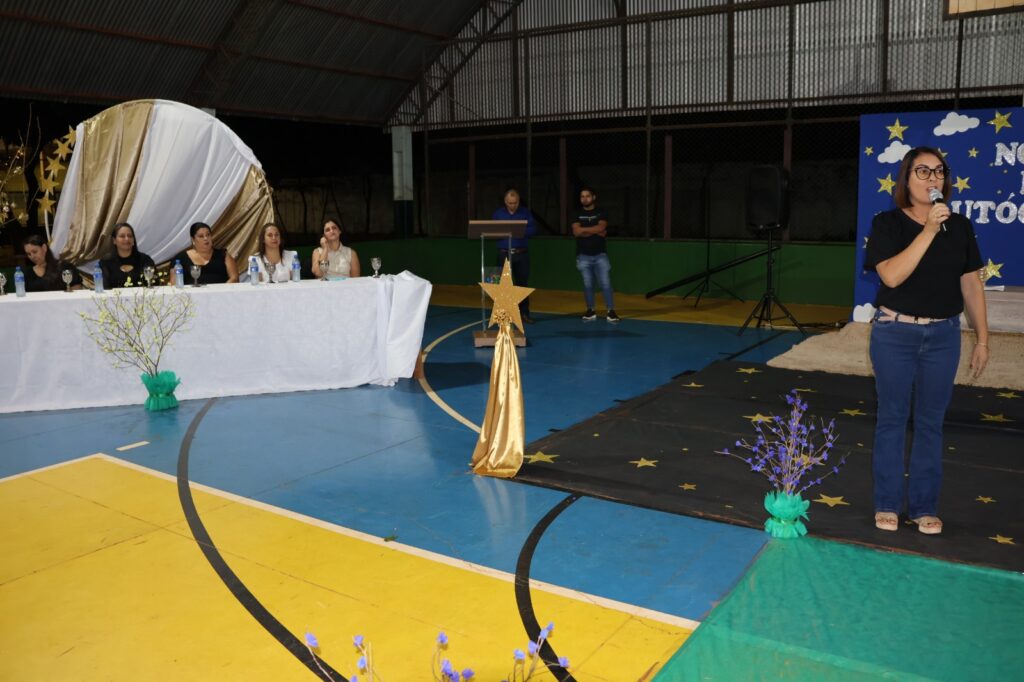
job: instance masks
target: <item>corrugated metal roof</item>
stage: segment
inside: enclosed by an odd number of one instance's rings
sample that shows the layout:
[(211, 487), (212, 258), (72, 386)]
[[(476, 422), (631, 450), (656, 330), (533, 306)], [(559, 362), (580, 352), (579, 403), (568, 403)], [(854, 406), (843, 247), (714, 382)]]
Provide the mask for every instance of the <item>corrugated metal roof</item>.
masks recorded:
[(424, 65), (434, 59), (446, 40), (456, 36), (480, 5), (480, 0), (448, 0), (434, 4), (407, 0), (267, 0), (256, 4), (247, 0), (139, 0), (128, 3), (117, 0), (0, 0), (0, 93), (10, 96), (103, 102), (152, 97), (172, 99), (233, 113), (383, 125), (416, 82)]

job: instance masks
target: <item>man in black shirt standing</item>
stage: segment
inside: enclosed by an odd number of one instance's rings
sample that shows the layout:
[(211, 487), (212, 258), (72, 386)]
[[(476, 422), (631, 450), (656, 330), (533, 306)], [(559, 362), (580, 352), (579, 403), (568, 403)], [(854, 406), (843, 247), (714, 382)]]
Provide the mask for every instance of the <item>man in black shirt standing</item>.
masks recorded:
[(611, 267), (606, 248), (607, 217), (604, 213), (596, 208), (596, 195), (591, 187), (584, 186), (580, 193), (581, 210), (572, 224), (572, 230), (576, 240), (577, 267), (583, 277), (584, 295), (587, 309), (582, 319), (588, 322), (596, 319), (594, 308), (594, 281), (596, 277), (601, 287), (607, 311), (606, 319), (613, 324), (620, 320), (614, 309), (613, 294), (610, 278)]

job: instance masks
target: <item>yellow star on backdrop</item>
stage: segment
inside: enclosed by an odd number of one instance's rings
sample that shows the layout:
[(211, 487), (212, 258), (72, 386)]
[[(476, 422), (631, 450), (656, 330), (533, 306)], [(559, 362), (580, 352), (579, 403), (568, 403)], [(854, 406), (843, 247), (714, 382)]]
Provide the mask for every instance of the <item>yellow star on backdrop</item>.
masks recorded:
[(685, 483), (677, 486), (685, 491), (691, 491), (697, 489), (697, 485), (690, 483)]
[(965, 189), (970, 189), (969, 181), (970, 177), (964, 178), (957, 176), (957, 179), (955, 183), (952, 183), (952, 186), (956, 188), (960, 193)]
[(743, 417), (753, 422), (768, 422), (772, 419), (770, 416), (766, 416), (759, 413), (753, 415), (744, 415)]
[(54, 200), (47, 195), (43, 195), (45, 196), (37, 200), (38, 205), (40, 209), (47, 213), (53, 213)]
[(1005, 417), (1002, 413), (993, 415), (982, 413), (981, 421), (986, 422), (996, 422), (1005, 423), (1012, 422), (1015, 420)]
[(56, 179), (51, 177), (43, 176), (39, 183), (39, 187), (45, 194), (49, 194), (54, 191), (57, 187), (58, 183)]
[(69, 143), (67, 144), (74, 145), (76, 142), (76, 131), (73, 127), (69, 126), (69, 131), (66, 135), (61, 138)]
[(52, 157), (47, 159), (46, 164), (46, 172), (49, 174), (57, 174), (66, 167), (60, 163), (60, 159), (56, 157)]
[(970, 158), (976, 158), (978, 154), (978, 150), (975, 148), (970, 148), (972, 149), (968, 150), (968, 154)]
[(997, 397), (1009, 399), (1016, 399), (1022, 396), (1013, 391), (1008, 392), (997, 392)]
[(864, 148), (864, 153), (865, 155), (870, 156), (874, 153), (873, 147), (869, 146)]
[(681, 385), (683, 386), (681, 387), (694, 388), (700, 388), (704, 387), (704, 385), (698, 384), (692, 381), (688, 384)]
[(499, 325), (504, 314), (521, 332), (525, 333), (518, 305), (523, 300), (533, 292), (533, 288), (514, 286), (512, 279), (509, 260), (506, 259), (499, 283), (500, 284), (480, 283), (485, 292), (493, 299), (494, 303), (490, 320), (488, 326)]
[(758, 373), (762, 373), (762, 371), (755, 368), (737, 368), (737, 373), (753, 374)]
[(996, 499), (986, 496), (979, 496), (974, 500), (985, 504), (992, 503), (996, 502)]
[(838, 506), (850, 506), (850, 503), (844, 501), (843, 496), (839, 496), (833, 497), (822, 494), (819, 494), (819, 498), (811, 501), (818, 503), (826, 504), (831, 508)]
[(648, 460), (642, 457), (638, 460), (633, 460), (628, 463), (635, 464), (638, 468), (647, 467), (656, 467), (658, 460)]
[(1002, 544), (1015, 545), (1012, 537), (1006, 537), (998, 534), (995, 536), (991, 536), (987, 539), (993, 540), (998, 543)]
[(866, 413), (856, 408), (852, 409), (848, 408), (840, 411), (840, 413), (849, 416), (865, 416)]
[(70, 144), (63, 141), (57, 142), (57, 147), (55, 153), (58, 158), (62, 160), (71, 154)]
[(897, 118), (892, 126), (884, 126), (890, 132), (889, 139), (897, 138), (903, 141), (903, 132), (909, 128), (908, 126), (901, 125), (899, 119)]
[(1000, 270), (1004, 263), (996, 264), (989, 258), (983, 269), (983, 280), (987, 280), (993, 277), (1001, 278)]
[(526, 461), (531, 464), (538, 462), (554, 463), (554, 459), (560, 455), (554, 454), (546, 454), (539, 450), (536, 454), (526, 456)]
[(937, 148), (937, 150), (941, 155), (944, 159), (947, 155), (948, 157), (948, 152), (944, 151), (940, 148)]
[(1006, 114), (1002, 114), (996, 110), (994, 119), (988, 121), (989, 124), (994, 125), (996, 134), (1004, 127), (1012, 127), (1008, 120), (1012, 112)]
[(886, 192), (891, 195), (895, 183), (892, 179), (892, 174), (890, 173), (884, 178), (875, 178), (879, 181), (880, 185), (878, 192)]

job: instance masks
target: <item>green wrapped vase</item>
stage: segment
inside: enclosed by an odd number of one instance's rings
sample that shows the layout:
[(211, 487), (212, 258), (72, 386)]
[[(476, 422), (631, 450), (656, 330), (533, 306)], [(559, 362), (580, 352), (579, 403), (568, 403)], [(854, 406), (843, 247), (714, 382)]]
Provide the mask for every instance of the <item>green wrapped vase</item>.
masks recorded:
[(802, 498), (799, 494), (795, 495), (777, 491), (771, 491), (765, 495), (764, 506), (771, 516), (764, 522), (765, 531), (775, 538), (794, 538), (806, 535), (808, 529), (800, 519), (808, 519), (807, 511), (810, 502)]
[(181, 383), (173, 371), (160, 371), (156, 375), (142, 374), (141, 379), (149, 394), (144, 406), (147, 411), (159, 411), (173, 408), (178, 406), (178, 402), (174, 394), (174, 390)]

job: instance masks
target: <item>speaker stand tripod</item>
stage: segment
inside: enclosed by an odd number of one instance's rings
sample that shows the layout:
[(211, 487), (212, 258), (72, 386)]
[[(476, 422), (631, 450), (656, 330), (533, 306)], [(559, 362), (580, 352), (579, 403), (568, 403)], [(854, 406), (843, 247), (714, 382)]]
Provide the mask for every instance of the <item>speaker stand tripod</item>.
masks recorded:
[(705, 236), (705, 270), (703, 275), (694, 286), (682, 296), (683, 301), (697, 291), (694, 307), (698, 307), (702, 296), (714, 287), (728, 294), (737, 300), (742, 301), (741, 297), (731, 290), (712, 280), (711, 274), (712, 270), (710, 263), (711, 240), (710, 233), (710, 213), (708, 208), (710, 201), (710, 193), (708, 179), (710, 172), (710, 167), (703, 177), (701, 188), (701, 199)]
[[(739, 330), (738, 335), (742, 334), (754, 319), (758, 320), (755, 327), (759, 328), (764, 324), (772, 328), (774, 320), (788, 319), (801, 333), (807, 334), (805, 330), (783, 304), (777, 300), (774, 290), (774, 253), (777, 248), (773, 244), (773, 232), (780, 228), (779, 224), (769, 226), (757, 226), (763, 231), (767, 232), (768, 247), (767, 252), (767, 259), (766, 290)], [(777, 306), (782, 312), (783, 316), (773, 317), (773, 306)]]

